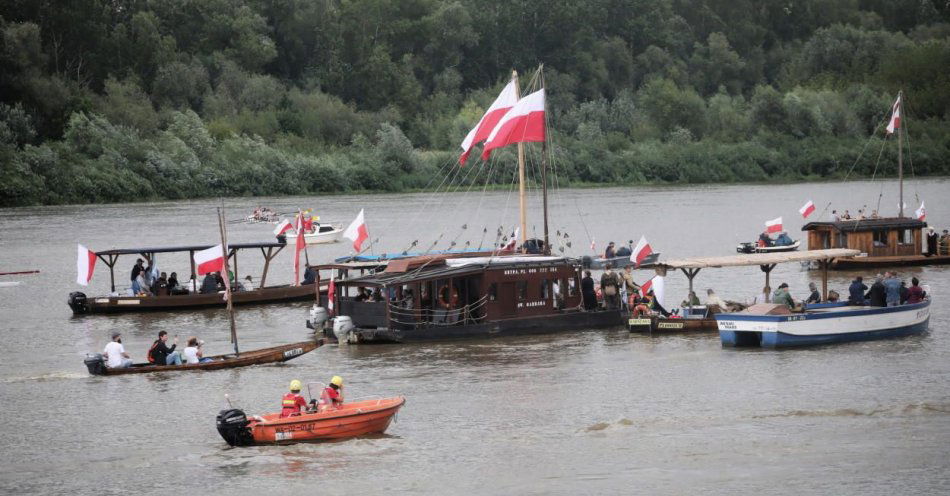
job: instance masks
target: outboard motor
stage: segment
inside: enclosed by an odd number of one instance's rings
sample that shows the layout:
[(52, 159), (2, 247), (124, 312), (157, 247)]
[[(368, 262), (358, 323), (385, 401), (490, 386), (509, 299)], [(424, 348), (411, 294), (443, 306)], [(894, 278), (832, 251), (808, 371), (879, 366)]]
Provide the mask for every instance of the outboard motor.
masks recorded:
[(349, 333), (355, 329), (352, 319), (348, 316), (338, 316), (334, 319), (333, 332), (334, 334), (340, 344), (346, 344)]
[(328, 310), (324, 307), (314, 304), (310, 310), (309, 317), (310, 328), (317, 330), (322, 328), (325, 323), (329, 318)]
[(99, 353), (95, 353), (93, 354), (87, 354), (84, 362), (88, 370), (91, 375), (105, 375), (105, 361), (103, 355)]
[(220, 411), (216, 418), (216, 426), (219, 433), (224, 440), (231, 446), (250, 446), (253, 442), (253, 437), (249, 428), (248, 429), (249, 422), (244, 412), (239, 409), (229, 409)]
[(71, 292), (68, 297), (68, 303), (70, 307), (75, 314), (86, 314), (89, 310), (87, 296), (82, 292)]

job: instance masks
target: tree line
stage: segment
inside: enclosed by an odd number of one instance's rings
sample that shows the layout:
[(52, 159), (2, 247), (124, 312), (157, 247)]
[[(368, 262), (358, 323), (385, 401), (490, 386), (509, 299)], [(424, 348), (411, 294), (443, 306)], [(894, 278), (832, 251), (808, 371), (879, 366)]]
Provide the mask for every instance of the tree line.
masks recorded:
[(434, 174), (457, 157), (459, 144), (506, 82), (512, 68), (528, 72), (542, 63), (549, 100), (550, 141), (561, 185), (788, 180), (872, 175), (881, 149), (881, 173), (893, 174), (894, 147), (881, 147), (882, 127), (898, 89), (905, 91), (911, 167), (917, 175), (950, 173), (950, 5), (941, 0), (612, 0), (530, 2), (526, 0), (11, 0), (0, 4), (0, 206), (176, 199), (212, 196), (295, 194), (348, 191), (396, 191), (426, 187)]

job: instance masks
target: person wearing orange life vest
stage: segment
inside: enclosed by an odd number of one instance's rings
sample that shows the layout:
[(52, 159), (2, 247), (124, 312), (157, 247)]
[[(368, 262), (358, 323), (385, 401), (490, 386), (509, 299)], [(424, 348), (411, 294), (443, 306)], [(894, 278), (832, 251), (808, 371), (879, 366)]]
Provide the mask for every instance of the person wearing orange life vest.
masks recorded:
[(305, 399), (299, 394), (302, 386), (301, 381), (296, 379), (291, 381), (290, 386), (290, 392), (285, 394), (282, 398), (282, 408), (280, 416), (282, 418), (289, 417), (293, 415), (300, 415), (302, 408), (306, 408), (307, 404)]
[(337, 408), (342, 405), (344, 400), (343, 393), (343, 379), (339, 376), (334, 376), (331, 380), (329, 385), (323, 391), (321, 395), (320, 402), (321, 408), (324, 410), (332, 408)]

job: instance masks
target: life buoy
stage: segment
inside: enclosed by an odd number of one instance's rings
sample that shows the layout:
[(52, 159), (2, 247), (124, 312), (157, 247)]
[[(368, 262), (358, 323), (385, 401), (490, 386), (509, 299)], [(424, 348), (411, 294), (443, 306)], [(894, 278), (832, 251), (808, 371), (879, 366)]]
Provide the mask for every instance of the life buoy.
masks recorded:
[(648, 306), (641, 302), (634, 307), (633, 316), (650, 315), (651, 311)]
[(440, 288), (438, 302), (445, 309), (454, 308), (458, 305), (459, 296), (456, 288), (447, 285)]

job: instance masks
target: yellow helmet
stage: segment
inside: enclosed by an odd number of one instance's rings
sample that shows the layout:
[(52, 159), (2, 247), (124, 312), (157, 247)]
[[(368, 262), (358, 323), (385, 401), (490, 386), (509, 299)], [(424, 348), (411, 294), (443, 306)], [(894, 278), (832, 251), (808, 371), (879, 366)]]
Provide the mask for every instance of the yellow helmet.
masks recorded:
[(293, 391), (300, 391), (302, 388), (302, 384), (300, 380), (295, 379), (290, 382), (290, 390)]
[(335, 385), (339, 387), (343, 387), (343, 381), (342, 377), (338, 376), (334, 376), (331, 380), (330, 382)]

